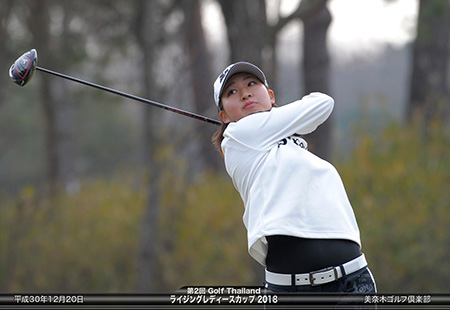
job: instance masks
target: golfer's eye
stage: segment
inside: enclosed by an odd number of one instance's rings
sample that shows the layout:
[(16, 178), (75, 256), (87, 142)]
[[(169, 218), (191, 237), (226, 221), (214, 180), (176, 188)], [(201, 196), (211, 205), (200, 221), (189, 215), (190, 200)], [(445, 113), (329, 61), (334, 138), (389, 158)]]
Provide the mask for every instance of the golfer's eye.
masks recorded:
[(248, 84), (248, 86), (252, 86), (257, 84), (256, 81), (250, 81)]
[(232, 89), (227, 92), (227, 96), (230, 96), (237, 93), (237, 90), (236, 89)]

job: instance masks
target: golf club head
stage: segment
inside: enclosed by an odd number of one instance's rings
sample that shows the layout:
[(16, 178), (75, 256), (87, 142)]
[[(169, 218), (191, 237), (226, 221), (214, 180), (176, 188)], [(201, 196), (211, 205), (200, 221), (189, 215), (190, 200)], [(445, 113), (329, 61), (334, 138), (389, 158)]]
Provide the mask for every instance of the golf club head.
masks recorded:
[(32, 78), (35, 72), (37, 65), (37, 50), (33, 49), (25, 53), (14, 62), (9, 71), (9, 74), (12, 80), (18, 85), (23, 86), (27, 84)]

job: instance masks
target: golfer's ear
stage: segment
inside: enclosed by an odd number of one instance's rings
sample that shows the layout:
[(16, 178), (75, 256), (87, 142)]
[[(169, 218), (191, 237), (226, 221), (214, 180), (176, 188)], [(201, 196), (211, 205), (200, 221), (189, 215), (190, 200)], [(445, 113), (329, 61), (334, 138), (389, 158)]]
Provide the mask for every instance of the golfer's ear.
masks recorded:
[(222, 121), (222, 122), (226, 123), (230, 123), (231, 121), (228, 116), (224, 110), (222, 110), (219, 112), (219, 116)]
[(268, 89), (269, 96), (271, 100), (272, 105), (276, 104), (275, 103), (275, 95), (273, 90), (272, 89)]

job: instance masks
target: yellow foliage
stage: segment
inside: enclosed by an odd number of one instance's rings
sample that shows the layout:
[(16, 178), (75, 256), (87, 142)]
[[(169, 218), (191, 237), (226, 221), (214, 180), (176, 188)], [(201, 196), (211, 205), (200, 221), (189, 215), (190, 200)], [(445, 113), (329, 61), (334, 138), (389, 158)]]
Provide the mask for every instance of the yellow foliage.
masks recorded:
[[(357, 136), (358, 144), (348, 160), (336, 165), (342, 177), (360, 225), (363, 246), (380, 291), (399, 292), (446, 292), (450, 277), (450, 268), (447, 263), (450, 252), (449, 211), (450, 203), (450, 134), (439, 124), (433, 124), (427, 132), (420, 131), (417, 126), (390, 126), (377, 137)], [(15, 198), (0, 194), (0, 289), (4, 292), (133, 292), (135, 283), (138, 242), (143, 211), (146, 206), (146, 189), (136, 188), (128, 179), (84, 181), (76, 194), (61, 194), (50, 199), (42, 199), (34, 187), (25, 187)], [(242, 222), (243, 202), (227, 176), (207, 174), (201, 175), (195, 183), (184, 179), (189, 165), (176, 157), (172, 149), (166, 148), (162, 154), (164, 161), (160, 183), (163, 188), (159, 222), (158, 251), (161, 267), (162, 286), (172, 289), (185, 285), (259, 285), (255, 278), (254, 264), (247, 251), (246, 231)]]
[(144, 193), (140, 190), (136, 190), (126, 182), (119, 180), (106, 182), (100, 180), (84, 183), (80, 192), (70, 195), (62, 194), (52, 198), (36, 201), (27, 207), (33, 210), (25, 213), (23, 205), (35, 196), (35, 190), (30, 187), (24, 188), (19, 198), (1, 205), (0, 234), (2, 241), (0, 252), (0, 274), (5, 281), (1, 282), (3, 291), (64, 292), (119, 291), (132, 290), (134, 283), (135, 259), (141, 214), (144, 206)]
[(385, 130), (378, 138), (362, 137), (350, 160), (338, 166), (357, 216), (360, 226), (364, 252), (368, 253), (369, 263), (373, 270), (380, 290), (399, 292), (447, 292), (450, 279), (450, 268), (445, 266), (450, 253), (450, 231), (448, 224), (450, 220), (450, 136), (439, 123), (435, 123), (428, 132), (422, 132), (419, 126), (413, 125), (402, 127), (394, 124)]
[(247, 251), (247, 240), (245, 227), (242, 222), (243, 208), (242, 200), (232, 184), (229, 178), (221, 176), (206, 175), (202, 181), (188, 187), (186, 191), (181, 193), (176, 193), (169, 188), (162, 211), (163, 233), (163, 244), (167, 245), (163, 249), (163, 257), (164, 273), (169, 286), (178, 287), (185, 285), (255, 285), (251, 268), (251, 259)]

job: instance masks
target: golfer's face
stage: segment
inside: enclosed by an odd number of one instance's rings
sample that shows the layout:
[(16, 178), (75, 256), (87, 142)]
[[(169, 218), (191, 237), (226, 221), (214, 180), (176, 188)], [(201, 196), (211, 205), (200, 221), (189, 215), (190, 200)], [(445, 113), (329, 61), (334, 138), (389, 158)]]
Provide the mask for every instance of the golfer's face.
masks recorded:
[(224, 123), (233, 122), (253, 113), (270, 110), (275, 102), (274, 94), (272, 90), (268, 89), (261, 81), (251, 74), (245, 73), (239, 73), (232, 76), (227, 82), (222, 93), (222, 97), (221, 97), (223, 108), (219, 115)]

